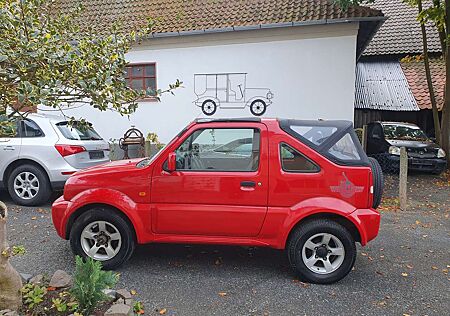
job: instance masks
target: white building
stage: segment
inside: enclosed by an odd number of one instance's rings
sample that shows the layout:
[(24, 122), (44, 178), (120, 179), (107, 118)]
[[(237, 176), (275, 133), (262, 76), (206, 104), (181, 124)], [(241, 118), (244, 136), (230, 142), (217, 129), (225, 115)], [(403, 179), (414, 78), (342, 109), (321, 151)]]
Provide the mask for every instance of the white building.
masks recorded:
[[(71, 110), (68, 114), (87, 118), (105, 139), (119, 139), (127, 129), (134, 125), (144, 133), (156, 132), (162, 142), (166, 142), (194, 118), (207, 117), (201, 106), (205, 101), (204, 110), (213, 117), (247, 117), (260, 114), (266, 108), (263, 116), (304, 119), (340, 119), (353, 120), (355, 89), (355, 67), (357, 60), (385, 18), (380, 11), (364, 7), (352, 7), (344, 13), (330, 0), (307, 1), (303, 0), (221, 1), (158, 1), (117, 1), (115, 6), (86, 2), (85, 18), (88, 23), (96, 23), (100, 27), (115, 19), (127, 20), (131, 16), (130, 26), (145, 22), (145, 17), (164, 15), (151, 38), (134, 47), (127, 56), (130, 63), (130, 85), (136, 88), (148, 86), (164, 89), (177, 79), (183, 81), (183, 87), (175, 91), (175, 95), (163, 95), (160, 103), (151, 99), (141, 100), (139, 110), (128, 119), (111, 112), (99, 112), (86, 106)], [(67, 5), (75, 1), (66, 0)], [(252, 103), (254, 112), (249, 111)]]

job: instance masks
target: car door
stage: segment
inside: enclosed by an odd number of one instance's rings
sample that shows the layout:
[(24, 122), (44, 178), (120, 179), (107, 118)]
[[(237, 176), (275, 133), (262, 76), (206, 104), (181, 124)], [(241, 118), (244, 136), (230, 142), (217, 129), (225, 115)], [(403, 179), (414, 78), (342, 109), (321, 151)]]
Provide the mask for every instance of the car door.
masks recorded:
[(155, 233), (164, 234), (248, 237), (259, 235), (267, 210), (268, 180), (268, 156), (267, 131), (263, 124), (253, 123), (243, 126), (230, 123), (231, 127), (225, 128), (201, 124), (183, 139), (172, 146), (177, 156), (177, 171), (165, 172), (163, 163), (154, 169), (152, 180), (152, 229)]
[[(21, 138), (17, 135), (11, 135), (7, 136), (3, 135), (0, 135), (0, 179), (2, 179), (5, 171), (9, 164), (15, 160), (17, 160), (19, 156), (21, 144)], [(6, 182), (2, 185), (6, 186)], [(17, 126), (16, 129), (17, 132)]]

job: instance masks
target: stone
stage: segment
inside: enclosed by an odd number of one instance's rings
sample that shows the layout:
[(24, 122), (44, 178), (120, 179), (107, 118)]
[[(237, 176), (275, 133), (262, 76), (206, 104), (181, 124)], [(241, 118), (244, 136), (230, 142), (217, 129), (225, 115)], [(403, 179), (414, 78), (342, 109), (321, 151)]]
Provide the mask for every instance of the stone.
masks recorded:
[(113, 303), (116, 304), (125, 304), (125, 300), (123, 298), (119, 298)]
[(103, 292), (108, 298), (108, 299), (113, 300), (115, 300), (117, 296), (117, 292), (115, 290), (111, 289), (104, 289)]
[(125, 299), (130, 299), (132, 296), (130, 292), (128, 290), (124, 289), (119, 289), (121, 290), (117, 290), (117, 296), (122, 298)]
[(62, 288), (68, 287), (71, 285), (72, 281), (72, 277), (64, 271), (62, 270), (57, 270), (53, 275), (50, 281), (49, 286), (49, 287)]
[(29, 283), (37, 285), (42, 285), (43, 283), (44, 276), (41, 274), (39, 274), (33, 277), (29, 280)]
[(124, 304), (114, 304), (105, 312), (104, 316), (127, 316), (132, 315), (132, 307), (128, 305)]
[(8, 309), (4, 309), (6, 310), (1, 310), (0, 313), (1, 316), (19, 316), (18, 312)]
[(134, 299), (132, 298), (128, 299), (125, 299), (125, 304), (131, 306), (135, 305), (134, 304)]
[(21, 277), (23, 282), (25, 283), (29, 283), (33, 276), (34, 275), (23, 273), (19, 273)]

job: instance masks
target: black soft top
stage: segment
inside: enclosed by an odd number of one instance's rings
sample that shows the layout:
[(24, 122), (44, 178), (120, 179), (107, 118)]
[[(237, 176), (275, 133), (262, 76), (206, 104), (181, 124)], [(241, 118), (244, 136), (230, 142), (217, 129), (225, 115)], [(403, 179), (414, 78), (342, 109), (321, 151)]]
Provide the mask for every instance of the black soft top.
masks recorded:
[[(340, 165), (361, 166), (370, 166), (368, 158), (362, 147), (358, 138), (353, 128), (353, 124), (351, 121), (341, 120), (306, 120), (284, 119), (279, 119), (279, 124), (281, 129), (290, 135), (303, 143), (330, 160)], [(359, 155), (359, 159), (345, 159), (337, 157), (330, 153), (330, 149), (347, 134), (350, 136)], [(322, 138), (317, 141), (312, 141), (310, 137), (308, 137), (308, 133), (302, 134), (294, 129), (302, 127), (311, 127), (311, 130), (315, 130), (320, 132), (321, 128), (328, 131), (331, 131), (329, 135)]]

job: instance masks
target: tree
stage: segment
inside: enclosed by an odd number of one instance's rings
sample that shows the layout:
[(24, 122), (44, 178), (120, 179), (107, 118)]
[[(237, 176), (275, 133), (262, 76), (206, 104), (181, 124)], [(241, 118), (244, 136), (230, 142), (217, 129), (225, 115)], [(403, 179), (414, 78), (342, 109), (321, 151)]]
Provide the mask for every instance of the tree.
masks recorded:
[[(445, 151), (448, 163), (450, 164), (450, 0), (432, 0), (429, 6), (423, 8), (422, 0), (403, 0), (404, 2), (417, 8), (418, 10), (418, 21), (421, 25), (423, 45), (424, 45), (424, 60), (427, 76), (427, 81), (430, 93), (430, 98), (433, 108), (433, 116), (437, 140)], [(434, 92), (431, 75), (429, 72), (429, 64), (427, 48), (427, 38), (425, 25), (430, 22), (438, 30), (443, 57), (445, 61), (446, 69), (445, 67), (446, 81), (444, 95), (444, 103), (442, 107), (442, 118), (439, 123), (436, 101), (433, 102), (434, 96)], [(345, 10), (351, 5), (371, 4), (375, 0), (334, 0)]]
[(119, 23), (112, 25), (110, 29), (102, 33), (97, 32), (92, 26), (81, 26), (77, 22), (82, 6), (66, 13), (58, 12), (58, 8), (52, 0), (0, 0), (0, 74), (0, 133), (11, 133), (11, 117), (21, 109), (26, 109), (38, 105), (60, 110), (64, 115), (64, 109), (73, 105), (87, 104), (101, 111), (111, 110), (123, 115), (128, 115), (134, 112), (138, 105), (137, 101), (147, 94), (155, 95), (157, 99), (163, 92), (170, 92), (182, 84), (178, 81), (163, 91), (136, 91), (128, 88), (124, 76), (126, 62), (125, 55), (134, 43), (151, 30), (152, 21), (149, 20), (147, 29), (143, 31), (126, 33)]
[[(138, 105), (137, 101), (148, 94), (157, 97), (166, 92), (171, 92), (182, 84), (178, 80), (165, 90), (149, 91), (134, 91), (128, 87), (124, 78), (126, 63), (125, 55), (132, 45), (136, 43), (151, 30), (153, 22), (149, 20), (147, 29), (143, 32), (127, 32), (117, 23), (103, 33), (96, 32), (95, 28), (77, 23), (81, 7), (67, 13), (58, 12), (57, 8), (52, 0), (0, 0), (0, 135), (15, 134), (14, 116), (27, 114), (18, 112), (38, 105), (59, 110), (64, 115), (64, 110), (74, 105), (86, 104), (101, 111), (111, 110), (123, 115), (129, 115), (135, 111)], [(17, 309), (21, 302), (20, 290), (21, 286), (21, 279), (9, 262), (10, 251), (6, 242), (6, 221), (7, 215), (6, 206), (0, 202), (0, 310), (6, 308)], [(83, 126), (84, 119), (77, 118)]]

